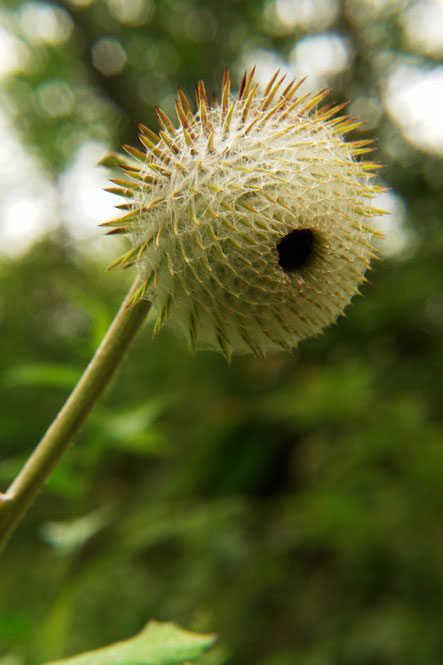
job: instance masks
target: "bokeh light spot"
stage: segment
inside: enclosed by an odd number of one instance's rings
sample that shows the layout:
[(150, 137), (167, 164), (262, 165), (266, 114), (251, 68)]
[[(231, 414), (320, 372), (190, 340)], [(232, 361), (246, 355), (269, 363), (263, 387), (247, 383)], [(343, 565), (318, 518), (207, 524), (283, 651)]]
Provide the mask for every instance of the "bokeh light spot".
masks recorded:
[(123, 70), (127, 61), (127, 56), (119, 40), (114, 38), (102, 37), (92, 46), (92, 60), (95, 67), (104, 75), (109, 76), (120, 74)]
[(384, 89), (384, 103), (390, 115), (406, 137), (416, 148), (432, 154), (443, 155), (443, 65), (439, 66), (427, 72), (421, 68), (407, 64), (401, 64), (394, 68), (388, 77)]
[(108, 0), (108, 6), (111, 13), (120, 23), (131, 25), (138, 25), (147, 22), (151, 17), (154, 10), (154, 6), (152, 0)]
[(49, 81), (40, 86), (38, 90), (38, 97), (41, 108), (46, 114), (52, 117), (56, 117), (65, 116), (69, 114), (73, 107), (75, 99), (72, 91), (65, 81), (53, 80), (55, 81)]
[(336, 0), (272, 0), (266, 4), (264, 13), (265, 23), (270, 27), (273, 32), (282, 33), (286, 33), (291, 31), (298, 27), (304, 30), (314, 29), (316, 31), (321, 31), (328, 28), (334, 20), (337, 14), (338, 9)]
[(350, 59), (350, 54), (349, 49), (344, 39), (337, 34), (331, 33), (321, 34), (307, 37), (299, 41), (295, 46), (290, 55), (290, 62), (294, 67), (296, 76), (302, 77), (308, 75), (310, 79), (310, 85), (315, 87), (322, 83), (324, 79), (336, 75), (348, 67)]
[(443, 2), (440, 0), (421, 0), (413, 4), (400, 18), (405, 34), (407, 40), (413, 49), (427, 55), (439, 55), (443, 54)]
[(10, 32), (7, 28), (0, 25), (0, 80), (9, 75), (16, 73), (22, 69), (28, 57), (28, 50), (24, 42)]
[(22, 29), (26, 36), (31, 42), (38, 43), (60, 44), (66, 41), (70, 36), (73, 28), (73, 24), (68, 12), (64, 9), (48, 3), (25, 3), (20, 13), (20, 21)]

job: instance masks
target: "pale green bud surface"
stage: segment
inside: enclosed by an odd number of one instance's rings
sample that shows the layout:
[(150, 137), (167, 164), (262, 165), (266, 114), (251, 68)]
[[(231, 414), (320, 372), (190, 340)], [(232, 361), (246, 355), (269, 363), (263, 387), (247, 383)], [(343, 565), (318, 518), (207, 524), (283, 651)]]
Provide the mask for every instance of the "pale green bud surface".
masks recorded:
[(178, 128), (159, 110), (158, 115), (162, 128), (158, 136), (142, 125), (140, 138), (145, 151), (124, 147), (130, 157), (122, 166), (129, 179), (112, 181), (118, 186), (109, 189), (127, 199), (123, 207), (130, 211), (123, 218), (107, 223), (113, 233), (127, 233), (132, 249), (111, 265), (125, 267), (136, 263), (144, 282), (136, 297), (149, 299), (157, 315), (156, 332), (167, 322), (184, 332), (191, 348), (213, 348), (222, 351), (228, 360), (235, 351), (263, 356), (283, 349), (292, 350), (302, 339), (316, 334), (337, 319), (358, 289), (375, 251), (373, 244), (376, 234), (370, 227), (370, 217), (381, 213), (371, 205), (371, 200), (381, 188), (370, 184), (375, 163), (357, 161), (357, 155), (368, 151), (368, 141), (345, 142), (343, 135), (360, 124), (345, 116), (337, 116), (342, 107), (317, 107), (326, 92), (296, 97), (299, 84), (291, 83), (285, 87), (276, 74), (260, 96), (251, 73), (244, 75), (238, 98), (231, 98), (229, 76), (224, 74), (221, 101), (208, 102), (202, 82), (197, 89), (197, 109), (195, 113), (181, 91), (177, 103)]

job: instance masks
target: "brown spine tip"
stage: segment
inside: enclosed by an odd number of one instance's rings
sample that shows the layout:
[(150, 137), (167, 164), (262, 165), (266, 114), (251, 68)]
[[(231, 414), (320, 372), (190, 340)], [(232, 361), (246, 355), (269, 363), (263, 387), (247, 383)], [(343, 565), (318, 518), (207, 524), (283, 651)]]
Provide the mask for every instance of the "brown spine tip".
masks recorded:
[(254, 66), (250, 72), (246, 71), (245, 72), (242, 78), (240, 85), (238, 98), (239, 100), (243, 99), (248, 95), (251, 85), (255, 72), (256, 67)]
[(183, 107), (178, 100), (176, 100), (175, 105), (177, 117), (182, 127), (188, 129), (190, 126), (187, 116)]
[(117, 185), (122, 188), (127, 188), (131, 190), (139, 188), (137, 187), (139, 186), (135, 182), (127, 180), (116, 178), (118, 179), (110, 179), (110, 183), (111, 182)]
[(244, 123), (246, 120), (253, 101), (257, 92), (258, 84), (255, 84), (251, 90), (247, 98), (246, 99), (243, 109), (241, 118), (241, 122)]
[(242, 100), (243, 96), (246, 84), (247, 73), (246, 71), (243, 75), (240, 85), (238, 98)]
[(286, 87), (283, 91), (282, 90), (281, 96), (286, 98), (289, 99), (292, 93), (292, 88), (294, 87), (295, 83), (295, 82), (293, 79)]
[(305, 81), (307, 77), (308, 76), (303, 76), (300, 80), (296, 82), (292, 82), (290, 85), (289, 90), (287, 88), (284, 92), (283, 90), (283, 95), (287, 97), (290, 101), (294, 100), (294, 96), (297, 91), (300, 87)]
[(201, 103), (203, 103), (207, 110), (209, 107), (206, 92), (206, 90), (204, 84), (202, 80), (200, 80), (198, 84), (196, 86), (196, 96), (197, 106), (200, 106)]
[(280, 73), (280, 67), (274, 74), (268, 83), (262, 96), (266, 98)]
[(159, 108), (155, 107), (156, 114), (160, 124), (164, 130), (170, 134), (171, 136), (175, 136), (177, 132), (173, 124), (166, 114)]
[(192, 119), (194, 114), (192, 108), (188, 99), (183, 91), (178, 87), (178, 93), (180, 100), (182, 106), (189, 120), (191, 120)]
[(279, 80), (270, 88), (268, 92), (264, 97), (264, 99), (262, 105), (262, 111), (267, 110), (271, 104), (275, 96), (283, 81), (286, 77), (286, 75), (282, 75), (284, 76)]
[[(120, 146), (122, 147), (122, 148), (125, 152), (138, 161), (144, 161), (146, 156), (146, 154), (139, 150), (131, 146), (125, 145)], [(126, 164), (125, 167), (126, 169)]]
[(154, 146), (156, 144), (160, 141), (159, 136), (150, 129), (144, 125), (140, 123), (138, 126), (141, 135), (145, 137), (151, 141)]
[(199, 112), (202, 128), (204, 132), (205, 135), (207, 135), (209, 131), (212, 127), (209, 121), (209, 119), (207, 111), (207, 107), (204, 103), (202, 99), (200, 102), (199, 108)]
[(222, 114), (222, 118), (224, 118), (227, 112), (229, 107), (230, 89), (230, 85), (231, 85), (229, 72), (227, 68), (226, 69), (223, 77), (222, 88), (222, 95), (221, 104)]
[(122, 234), (126, 234), (128, 231), (129, 230), (125, 227), (116, 227), (118, 228), (114, 228), (106, 232), (105, 235)]

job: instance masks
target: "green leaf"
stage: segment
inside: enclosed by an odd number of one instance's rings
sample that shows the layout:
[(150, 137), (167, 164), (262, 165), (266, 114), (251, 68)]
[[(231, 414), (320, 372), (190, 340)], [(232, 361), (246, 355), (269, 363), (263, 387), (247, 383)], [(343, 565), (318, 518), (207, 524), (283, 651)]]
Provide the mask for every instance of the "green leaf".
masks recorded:
[(106, 446), (112, 445), (120, 450), (137, 454), (153, 454), (166, 455), (168, 451), (166, 441), (160, 425), (156, 422), (165, 409), (166, 399), (150, 398), (142, 403), (119, 409), (103, 409), (94, 415), (94, 423), (100, 427), (101, 433), (106, 441)]
[(140, 633), (129, 639), (95, 650), (62, 660), (52, 661), (49, 665), (177, 665), (197, 659), (215, 643), (215, 636), (193, 633), (182, 629), (171, 623), (159, 623), (151, 620)]
[(81, 374), (81, 369), (70, 365), (60, 365), (45, 363), (34, 363), (16, 366), (4, 371), (0, 376), (0, 385), (8, 388), (22, 386), (52, 387), (59, 388), (71, 388), (78, 380)]
[(44, 523), (40, 529), (43, 539), (54, 547), (61, 554), (69, 554), (80, 549), (91, 538), (111, 521), (112, 517), (112, 511), (110, 506), (104, 506), (77, 519), (68, 521), (48, 522)]

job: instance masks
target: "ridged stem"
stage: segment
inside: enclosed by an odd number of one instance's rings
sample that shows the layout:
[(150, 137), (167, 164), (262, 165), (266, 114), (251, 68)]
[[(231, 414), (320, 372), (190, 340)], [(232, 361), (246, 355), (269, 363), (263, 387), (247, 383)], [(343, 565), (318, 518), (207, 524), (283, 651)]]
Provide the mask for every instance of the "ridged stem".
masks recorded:
[(34, 451), (5, 494), (0, 494), (0, 552), (4, 549), (11, 536), (41, 490), (56, 465), (65, 452), (112, 377), (149, 311), (150, 303), (145, 300), (138, 301), (135, 305), (130, 306), (131, 296), (140, 285), (137, 277), (97, 350), (71, 394)]

